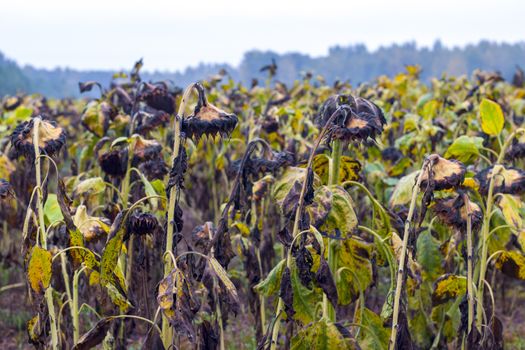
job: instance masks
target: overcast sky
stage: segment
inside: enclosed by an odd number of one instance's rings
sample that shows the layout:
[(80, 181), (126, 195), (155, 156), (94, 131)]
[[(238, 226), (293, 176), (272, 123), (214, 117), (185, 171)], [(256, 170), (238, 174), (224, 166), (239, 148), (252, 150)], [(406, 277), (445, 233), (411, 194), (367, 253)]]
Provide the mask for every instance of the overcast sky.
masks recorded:
[(191, 1), (167, 0), (0, 0), (0, 51), (22, 64), (30, 64), (38, 67), (53, 68), (58, 66), (85, 69), (114, 69), (129, 68), (136, 59), (143, 57), (146, 70), (177, 70), (203, 62), (225, 62), (238, 65), (247, 49), (270, 49), (281, 53), (295, 51), (316, 56), (325, 55), (331, 46), (364, 43), (372, 49), (395, 42), (415, 41), (419, 46), (429, 46), (438, 38), (447, 46), (477, 42), (481, 39), (511, 42), (525, 40), (525, 0), (476, 1), (456, 0), (358, 0), (312, 0), (195, 0)]

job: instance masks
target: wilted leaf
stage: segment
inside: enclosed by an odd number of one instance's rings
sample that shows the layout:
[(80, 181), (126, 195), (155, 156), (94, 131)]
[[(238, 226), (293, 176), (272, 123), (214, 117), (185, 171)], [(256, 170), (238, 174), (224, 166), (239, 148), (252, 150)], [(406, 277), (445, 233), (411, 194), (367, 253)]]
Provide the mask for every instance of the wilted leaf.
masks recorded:
[[(359, 172), (361, 169), (361, 164), (357, 161), (347, 156), (341, 156), (340, 160), (339, 175), (339, 183), (342, 183), (346, 181), (355, 181), (359, 179)], [(313, 163), (312, 167), (314, 171), (319, 177), (323, 184), (328, 184), (329, 180), (330, 163), (330, 159), (327, 155), (323, 154), (319, 154), (314, 157)]]
[(111, 317), (106, 317), (99, 320), (96, 325), (81, 337), (78, 342), (73, 348), (73, 350), (87, 350), (91, 349), (95, 347), (102, 342), (109, 328), (111, 321), (115, 318)]
[(415, 185), (416, 178), (420, 171), (415, 171), (401, 178), (395, 187), (390, 199), (389, 203), (390, 207), (395, 207), (395, 206), (408, 204), (410, 201), (412, 196), (412, 192)]
[(316, 278), (317, 283), (332, 304), (335, 309), (338, 303), (338, 297), (336, 285), (333, 276), (332, 272), (326, 260), (321, 256), (320, 265), (315, 275), (315, 280)]
[(523, 204), (521, 200), (518, 196), (514, 196), (509, 194), (501, 194), (501, 197), (497, 204), (502, 211), (503, 216), (507, 225), (513, 226), (516, 229), (523, 227), (523, 218), (525, 214), (522, 210)]
[(276, 293), (279, 289), (281, 278), (284, 268), (286, 265), (286, 259), (282, 259), (268, 274), (265, 279), (260, 282), (254, 288), (257, 292), (265, 296), (270, 296)]
[(321, 186), (315, 193), (313, 207), (315, 207), (316, 201), (316, 197), (321, 198), (321, 200), (330, 201), (329, 203), (324, 203), (319, 205), (320, 208), (328, 208), (328, 211), (318, 227), (319, 231), (328, 235), (328, 236), (340, 239), (346, 239), (354, 230), (358, 224), (357, 218), (353, 208), (354, 205), (351, 197), (345, 189), (339, 186)]
[(114, 284), (110, 283), (106, 283), (105, 287), (110, 298), (114, 305), (118, 306), (120, 310), (120, 311), (124, 313), (128, 311), (132, 306), (131, 302), (118, 290)]
[(446, 274), (437, 279), (434, 285), (434, 289), (432, 295), (432, 304), (435, 306), (464, 295), (466, 293), (467, 281), (465, 277), (450, 274)]
[(50, 252), (38, 246), (34, 246), (31, 253), (31, 257), (29, 261), (28, 268), (28, 280), (30, 285), (34, 292), (38, 293), (42, 293), (49, 287), (51, 279), (52, 273), (52, 256)]
[(500, 254), (496, 262), (496, 268), (500, 269), (505, 275), (522, 280), (525, 280), (525, 256), (518, 252), (514, 251), (506, 251)]
[(93, 217), (87, 214), (87, 209), (85, 205), (80, 205), (77, 209), (74, 217), (73, 218), (73, 222), (74, 224), (82, 234), (85, 240), (89, 241), (100, 238), (104, 236), (109, 232), (110, 228), (107, 219), (97, 217)]
[(348, 330), (341, 325), (322, 319), (311, 324), (307, 327), (299, 331), (296, 336), (292, 340), (292, 350), (331, 350), (335, 349), (354, 350), (358, 349), (357, 343), (351, 336)]
[(337, 290), (340, 304), (345, 305), (356, 300), (359, 295), (360, 291), (364, 291), (372, 284), (373, 278), (373, 267), (370, 260), (372, 255), (372, 245), (357, 238), (352, 237), (345, 240), (337, 247), (336, 258), (339, 276), (336, 280)]
[(127, 229), (127, 225), (123, 221), (126, 212), (120, 212), (115, 219), (111, 227), (108, 239), (101, 260), (101, 280), (103, 284), (114, 283), (114, 273), (120, 254), (125, 234)]
[(238, 295), (235, 286), (230, 279), (226, 271), (215, 258), (212, 257), (208, 259), (210, 267), (215, 273), (215, 274), (226, 289), (227, 292), (230, 297), (232, 302), (239, 303)]
[(368, 308), (364, 308), (363, 313), (363, 318), (361, 321), (361, 312), (360, 310), (356, 312), (356, 322), (361, 323), (368, 328), (362, 328), (359, 334), (358, 342), (362, 349), (383, 350), (388, 348), (390, 333), (390, 329), (383, 326), (383, 322), (380, 317)]
[(500, 134), (503, 128), (504, 124), (504, 117), (503, 112), (499, 104), (487, 99), (483, 99), (479, 106), (481, 119), (481, 124), (483, 132), (487, 134), (492, 136), (496, 136)]

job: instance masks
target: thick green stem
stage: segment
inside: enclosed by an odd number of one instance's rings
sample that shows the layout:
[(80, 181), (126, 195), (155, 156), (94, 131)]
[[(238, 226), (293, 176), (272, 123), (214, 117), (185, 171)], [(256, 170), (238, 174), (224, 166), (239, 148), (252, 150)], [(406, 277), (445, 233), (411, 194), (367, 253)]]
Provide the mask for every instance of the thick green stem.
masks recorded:
[(403, 240), (398, 267), (396, 286), (393, 311), (392, 327), (389, 348), (390, 350), (394, 350), (396, 342), (398, 326), (398, 319), (404, 274), (405, 263), (407, 252), (408, 240), (410, 233), (410, 228), (416, 205), (417, 197), (424, 172), (428, 166), (429, 162), (428, 157), (424, 162), (421, 170), (417, 178), (417, 180), (412, 192), (412, 197), (407, 218), (405, 222)]
[[(329, 185), (338, 185), (339, 181), (340, 164), (342, 153), (342, 148), (341, 141), (336, 139), (332, 143), (332, 154), (330, 162), (329, 179)], [(330, 271), (334, 272), (337, 269), (335, 256), (336, 252), (335, 251), (337, 243), (335, 240), (328, 238), (328, 256), (327, 258)], [(333, 306), (328, 299), (326, 294), (323, 294), (323, 317), (335, 323), (336, 318), (336, 314), (335, 310)]]
[(482, 250), (480, 262), (480, 269), (478, 283), (476, 314), (476, 326), (478, 331), (481, 332), (481, 328), (483, 323), (483, 298), (484, 284), (487, 266), (488, 244), (488, 240), (490, 225), (490, 221), (493, 202), (494, 179), (496, 174), (499, 172), (500, 166), (497, 165), (492, 169), (486, 205), (486, 211), (483, 219), (482, 234)]

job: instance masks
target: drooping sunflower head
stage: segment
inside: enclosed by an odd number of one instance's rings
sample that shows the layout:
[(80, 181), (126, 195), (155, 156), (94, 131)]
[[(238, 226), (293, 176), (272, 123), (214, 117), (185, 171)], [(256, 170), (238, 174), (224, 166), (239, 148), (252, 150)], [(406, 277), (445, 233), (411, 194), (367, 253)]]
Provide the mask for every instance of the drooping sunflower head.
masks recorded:
[(135, 211), (130, 216), (128, 225), (130, 233), (138, 235), (152, 234), (156, 231), (159, 226), (158, 220), (153, 214), (140, 211)]
[(10, 137), (10, 140), (15, 149), (18, 156), (23, 155), (34, 158), (35, 154), (34, 137), (37, 131), (37, 140), (40, 153), (46, 154), (50, 156), (56, 155), (64, 145), (66, 140), (66, 134), (63, 128), (57, 125), (54, 121), (44, 120), (39, 117), (35, 117), (28, 121), (19, 124), (14, 130)]
[(517, 194), (521, 194), (525, 192), (525, 171), (521, 169), (512, 167), (505, 167), (501, 165), (494, 166), (491, 166), (477, 173), (474, 178), (479, 182), (479, 193), (483, 195), (488, 195), (491, 178), (494, 177), (493, 181), (494, 183), (493, 193)]
[(439, 156), (440, 155), (433, 154), (428, 157), (429, 161), (429, 166), (422, 170), (423, 172), (421, 184), (421, 188), (425, 189), (430, 187), (434, 190), (441, 190), (455, 188), (461, 185), (464, 179), (466, 169), (462, 162), (452, 159), (446, 159)]
[(446, 224), (446, 225), (462, 232), (466, 232), (468, 215), (470, 214), (471, 224), (472, 231), (476, 231), (480, 228), (483, 216), (481, 209), (477, 204), (469, 200), (465, 200), (466, 196), (460, 193), (455, 196), (436, 200), (433, 209), (436, 214), (442, 222)]
[(377, 105), (367, 99), (350, 95), (336, 95), (331, 97), (321, 106), (319, 115), (317, 119), (319, 125), (323, 127), (334, 113), (339, 110), (339, 115), (335, 117), (331, 134), (333, 138), (348, 142), (353, 141), (365, 141), (369, 138), (374, 139), (377, 135), (382, 133), (386, 120), (382, 111)]
[(141, 92), (140, 99), (146, 103), (150, 107), (156, 110), (163, 111), (169, 114), (173, 114), (175, 111), (175, 97), (168, 90), (167, 86), (164, 84), (158, 84), (154, 85), (145, 83), (143, 92)]
[(102, 154), (98, 158), (99, 164), (104, 172), (109, 175), (115, 177), (122, 177), (126, 174), (127, 160), (127, 152), (123, 152), (120, 150), (111, 150), (107, 152)]
[(525, 158), (525, 133), (522, 133), (521, 136), (513, 139), (512, 145), (504, 157), (508, 160), (513, 160)]
[(182, 126), (182, 130), (187, 137), (198, 139), (203, 135), (207, 135), (216, 136), (217, 134), (222, 135), (229, 135), (236, 127), (238, 120), (235, 114), (228, 113), (211, 104), (207, 100), (203, 86), (199, 82), (195, 86), (198, 93), (198, 101), (193, 113), (187, 118), (183, 119)]
[(157, 140), (151, 139), (147, 139), (140, 137), (142, 136), (137, 136), (135, 145), (133, 150), (134, 162), (138, 161), (139, 162), (150, 160), (157, 157), (161, 154), (162, 148), (161, 144)]

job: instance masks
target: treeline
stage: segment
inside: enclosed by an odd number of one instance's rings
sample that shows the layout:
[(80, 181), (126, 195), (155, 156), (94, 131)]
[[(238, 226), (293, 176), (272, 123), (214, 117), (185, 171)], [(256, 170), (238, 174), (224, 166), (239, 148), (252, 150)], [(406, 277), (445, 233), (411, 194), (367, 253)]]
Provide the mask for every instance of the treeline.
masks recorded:
[[(447, 48), (438, 41), (430, 48), (418, 48), (414, 43), (394, 44), (371, 52), (365, 45), (340, 46), (332, 47), (326, 56), (317, 57), (296, 53), (279, 54), (271, 51), (248, 51), (238, 67), (225, 64), (203, 64), (188, 68), (182, 72), (152, 72), (147, 70), (147, 56), (145, 63), (146, 71), (141, 74), (144, 79), (153, 81), (170, 80), (181, 87), (192, 81), (204, 79), (224, 68), (234, 79), (249, 83), (254, 78), (264, 79), (268, 72), (260, 72), (260, 68), (275, 60), (278, 67), (276, 79), (289, 83), (308, 72), (322, 75), (328, 83), (338, 80), (348, 80), (353, 83), (370, 81), (381, 75), (394, 75), (403, 70), (405, 65), (418, 64), (423, 68), (422, 78), (426, 80), (433, 76), (440, 76), (444, 73), (452, 75), (470, 74), (475, 69), (480, 69), (500, 72), (506, 79), (510, 79), (517, 66), (525, 67), (525, 41), (513, 44), (484, 41), (462, 47)], [(107, 85), (115, 71), (82, 71), (67, 69), (44, 70), (27, 66), (21, 67), (0, 53), (0, 95), (11, 94), (22, 91), (32, 93), (36, 92), (52, 97), (72, 97), (79, 96), (78, 81), (95, 80)]]

